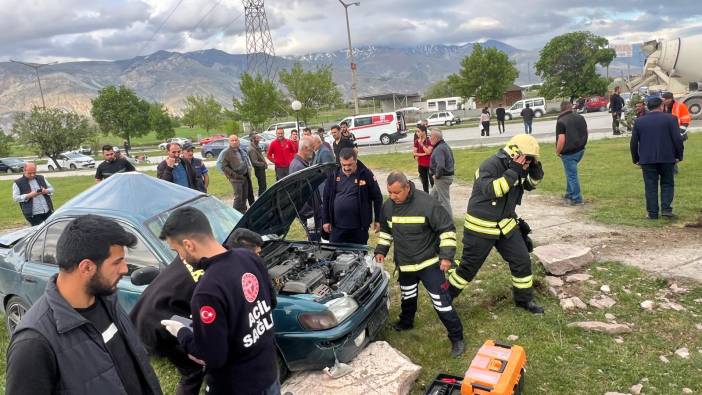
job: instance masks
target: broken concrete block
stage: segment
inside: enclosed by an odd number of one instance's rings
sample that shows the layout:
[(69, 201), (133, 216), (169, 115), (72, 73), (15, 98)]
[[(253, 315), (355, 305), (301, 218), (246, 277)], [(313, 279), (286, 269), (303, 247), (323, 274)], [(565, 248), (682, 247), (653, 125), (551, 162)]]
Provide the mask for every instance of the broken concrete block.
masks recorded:
[(618, 336), (613, 339), (615, 343), (619, 344), (623, 344), (624, 343), (624, 339), (620, 336)]
[(654, 302), (650, 300), (646, 300), (642, 302), (641, 301), (640, 306), (641, 308), (648, 311), (652, 311), (654, 306)]
[(642, 391), (643, 387), (643, 385), (641, 384), (637, 384), (635, 385), (631, 386), (629, 390), (631, 394), (636, 395), (640, 395)]
[(660, 357), (659, 355), (659, 360), (664, 363), (669, 363), (669, 362), (668, 358), (662, 355)]
[(680, 311), (686, 311), (685, 307), (677, 303), (667, 301), (669, 302), (660, 303), (659, 306), (662, 309)]
[(293, 374), (282, 385), (281, 393), (302, 394), (322, 394), (337, 395), (346, 394), (350, 395), (363, 394), (408, 394), (421, 371), (421, 367), (413, 363), (404, 355), (384, 341), (378, 341), (369, 344), (354, 360), (349, 363), (353, 369), (349, 374), (337, 379), (333, 379), (323, 371), (307, 371)]
[(683, 347), (675, 351), (675, 355), (676, 355), (681, 358), (685, 359), (689, 359), (690, 357), (689, 351), (688, 348)]
[(568, 272), (580, 269), (594, 261), (595, 258), (590, 248), (585, 246), (569, 244), (560, 244), (556, 243), (536, 247), (533, 252), (542, 264), (546, 272), (555, 275), (562, 275)]
[(577, 308), (582, 309), (587, 309), (587, 305), (578, 297), (572, 297), (571, 299)]
[(548, 290), (548, 291), (552, 296), (557, 297), (559, 295), (557, 290), (553, 287), (549, 287)]
[(611, 289), (609, 285), (603, 285), (600, 287), (600, 291), (604, 293), (610, 293), (611, 291)]
[(608, 296), (604, 295), (600, 295), (598, 296), (590, 299), (588, 303), (592, 306), (596, 308), (601, 309), (609, 308), (616, 304), (616, 301)]
[(682, 392), (685, 394), (693, 394), (693, 390), (689, 388), (686, 387), (682, 389)]
[(519, 336), (515, 335), (509, 335), (507, 339), (510, 341), (514, 342), (515, 341), (519, 339)]
[(627, 325), (614, 323), (608, 323), (596, 321), (585, 321), (581, 322), (577, 322), (568, 324), (568, 327), (576, 327), (584, 330), (600, 332), (608, 334), (617, 334), (628, 333), (632, 332), (631, 328)]
[(574, 310), (576, 307), (574, 303), (571, 298), (560, 299), (560, 305), (564, 311), (567, 311)]
[(584, 273), (578, 273), (576, 274), (572, 274), (565, 277), (565, 281), (568, 283), (582, 282), (590, 279), (591, 275)]
[(610, 313), (606, 313), (605, 315), (605, 319), (609, 320), (607, 321), (612, 321), (616, 320), (616, 316), (615, 315)]
[(552, 276), (546, 276), (545, 279), (549, 286), (554, 287), (560, 287), (564, 285), (564, 284), (563, 280), (558, 277)]
[(673, 283), (669, 288), (673, 293), (680, 294), (688, 292), (688, 289), (683, 287), (678, 286), (677, 283)]

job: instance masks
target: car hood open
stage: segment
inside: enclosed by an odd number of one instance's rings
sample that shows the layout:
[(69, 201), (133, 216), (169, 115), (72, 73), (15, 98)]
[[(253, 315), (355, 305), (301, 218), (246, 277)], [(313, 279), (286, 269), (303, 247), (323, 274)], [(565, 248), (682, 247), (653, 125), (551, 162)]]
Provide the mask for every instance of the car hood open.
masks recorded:
[(234, 229), (241, 228), (246, 228), (262, 235), (271, 235), (284, 236), (293, 222), (298, 216), (298, 212), (306, 202), (311, 202), (315, 191), (325, 181), (328, 174), (336, 168), (336, 163), (326, 163), (312, 166), (301, 171), (292, 174), (280, 180), (274, 184), (259, 197), (239, 221)]

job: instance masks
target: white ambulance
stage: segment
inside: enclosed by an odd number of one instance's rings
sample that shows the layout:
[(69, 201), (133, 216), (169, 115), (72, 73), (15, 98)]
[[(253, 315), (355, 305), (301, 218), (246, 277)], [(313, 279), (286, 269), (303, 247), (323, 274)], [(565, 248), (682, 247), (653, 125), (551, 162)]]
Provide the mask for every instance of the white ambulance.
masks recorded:
[(396, 142), (401, 139), (407, 137), (407, 127), (402, 112), (390, 112), (386, 113), (380, 113), (351, 116), (343, 119), (340, 123), (344, 121), (348, 123), (349, 131), (355, 136), (357, 145), (365, 145), (380, 144), (387, 145)]

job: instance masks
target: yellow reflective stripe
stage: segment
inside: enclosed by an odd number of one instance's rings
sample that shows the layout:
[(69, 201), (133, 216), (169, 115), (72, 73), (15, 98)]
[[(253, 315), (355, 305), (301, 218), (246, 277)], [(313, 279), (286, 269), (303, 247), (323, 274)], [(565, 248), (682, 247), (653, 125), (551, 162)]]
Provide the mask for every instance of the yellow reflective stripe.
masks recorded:
[(392, 235), (389, 234), (385, 232), (379, 232), (378, 236), (379, 238), (392, 241), (393, 239)]
[(439, 235), (440, 239), (442, 240), (447, 238), (451, 238), (455, 239), (456, 237), (456, 232), (450, 231), (448, 232), (444, 232)]
[(412, 272), (421, 270), (434, 264), (439, 262), (439, 257), (435, 257), (424, 261), (417, 264), (403, 264), (399, 265), (400, 271), (405, 272)]
[(459, 289), (464, 289), (468, 284), (468, 282), (463, 279), (454, 272), (449, 276), (448, 280), (450, 284)]
[(392, 221), (387, 221), (388, 227), (391, 228), (392, 228), (393, 224)]
[(494, 192), (496, 197), (502, 197), (504, 194), (501, 184), (499, 180), (500, 179), (494, 179), (492, 183)]
[(396, 223), (407, 224), (421, 224), (425, 223), (426, 218), (422, 216), (393, 216), (392, 218), (392, 222)]
[(183, 262), (183, 263), (193, 279), (196, 283), (198, 282), (200, 277), (205, 273), (203, 269), (194, 270), (194, 268), (189, 264), (185, 262)]
[(517, 224), (515, 220), (512, 218), (511, 218), (500, 221), (499, 226), (504, 234), (506, 234), (510, 232)]
[(391, 245), (391, 241), (385, 240), (383, 239), (379, 239), (378, 241), (378, 245), (384, 245), (389, 246)]
[(479, 177), (479, 169), (476, 169), (475, 174), (475, 179), (478, 179)]
[(457, 245), (457, 241), (455, 240), (448, 239), (440, 241), (439, 247), (456, 247)]
[(527, 181), (531, 183), (532, 186), (535, 186), (539, 184), (540, 180), (536, 180), (530, 177), (530, 175), (527, 176)]
[(496, 228), (483, 227), (478, 225), (476, 225), (467, 221), (464, 222), (464, 227), (475, 232), (480, 233), (494, 235), (500, 236), (500, 229)]
[(530, 275), (522, 278), (512, 277), (512, 283), (515, 288), (531, 288), (533, 285), (533, 277), (534, 276)]
[(471, 214), (466, 214), (465, 219), (465, 220), (474, 224), (486, 227), (495, 227), (497, 226), (497, 222), (490, 221), (486, 221), (476, 217), (469, 215)]
[(506, 178), (504, 177), (502, 177), (497, 180), (499, 181), (502, 188), (503, 194), (507, 194), (510, 189), (509, 183), (508, 183)]

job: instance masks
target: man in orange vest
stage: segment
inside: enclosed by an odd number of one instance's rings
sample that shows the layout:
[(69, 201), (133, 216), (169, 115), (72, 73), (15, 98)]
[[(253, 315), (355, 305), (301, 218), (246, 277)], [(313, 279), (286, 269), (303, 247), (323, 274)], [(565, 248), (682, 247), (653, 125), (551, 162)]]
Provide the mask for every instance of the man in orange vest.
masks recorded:
[(665, 111), (666, 112), (670, 113), (677, 118), (681, 134), (684, 142), (688, 138), (687, 131), (688, 126), (691, 122), (691, 117), (688, 110), (687, 106), (683, 102), (675, 100), (671, 92), (666, 92), (662, 94)]

